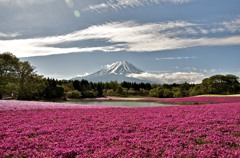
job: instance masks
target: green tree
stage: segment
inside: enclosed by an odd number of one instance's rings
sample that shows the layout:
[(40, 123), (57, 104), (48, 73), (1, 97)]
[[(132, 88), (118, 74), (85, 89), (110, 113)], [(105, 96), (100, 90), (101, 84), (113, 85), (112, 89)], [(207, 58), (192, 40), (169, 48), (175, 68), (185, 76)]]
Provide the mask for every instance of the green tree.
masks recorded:
[(141, 96), (148, 96), (149, 95), (149, 91), (145, 89), (141, 88), (140, 87), (139, 94)]
[(172, 98), (173, 97), (173, 93), (171, 89), (164, 89), (163, 93), (163, 97), (166, 98)]
[(189, 90), (191, 86), (191, 85), (187, 83), (182, 83), (184, 84), (173, 84), (172, 86), (173, 96), (174, 98), (181, 97), (185, 97), (189, 95)]
[(61, 99), (65, 97), (64, 88), (62, 86), (58, 85), (57, 86), (57, 81), (53, 79), (47, 79), (45, 91), (44, 89), (44, 98), (48, 100), (50, 100)]
[(15, 96), (18, 92), (18, 84), (17, 83), (9, 82), (8, 82), (6, 86), (6, 92), (7, 94), (11, 94), (14, 95), (15, 93)]
[(152, 97), (159, 97), (160, 98), (165, 97), (164, 90), (165, 90), (162, 86), (158, 86), (154, 88), (149, 91), (149, 95)]
[(221, 75), (215, 75), (213, 76), (212, 76), (203, 80), (201, 86), (203, 90), (204, 93), (213, 94), (234, 94), (239, 92), (239, 84), (238, 77), (234, 75), (225, 75), (227, 76)]
[(32, 89), (30, 85), (33, 85), (29, 83), (31, 83), (34, 77), (34, 69), (30, 64), (30, 63), (26, 61), (24, 62), (19, 62), (17, 70), (18, 87), (18, 99), (29, 99), (27, 98), (31, 97), (31, 89)]
[(135, 89), (131, 88), (127, 91), (128, 95), (133, 96), (138, 94), (138, 91), (134, 90)]
[(149, 95), (149, 96), (154, 97), (159, 97), (159, 93), (158, 88), (154, 88), (150, 90)]
[(228, 91), (227, 93), (231, 94), (235, 94), (240, 92), (240, 86), (239, 77), (238, 77), (234, 75), (229, 74), (225, 76), (227, 84), (228, 84)]
[(116, 95), (122, 96), (126, 96), (126, 91), (125, 93), (124, 89), (120, 86), (119, 85), (115, 92)]
[(189, 90), (189, 92), (188, 92), (190, 96), (193, 96), (200, 95), (204, 94), (202, 88), (201, 84), (196, 84), (198, 85), (192, 86)]
[(28, 86), (31, 91), (32, 98), (35, 99), (42, 99), (44, 96), (44, 90), (46, 87), (46, 79), (42, 78), (44, 77), (36, 74), (35, 74), (33, 75), (32, 75), (30, 80), (29, 81), (31, 82), (28, 82)]
[(118, 85), (117, 81), (111, 81), (109, 84), (110, 89), (113, 89), (111, 90), (116, 91), (118, 87)]
[(11, 53), (7, 52), (8, 53), (4, 53), (0, 54), (0, 99), (2, 99), (3, 95), (7, 93), (8, 91), (8, 90), (6, 86), (9, 82), (14, 82), (17, 68), (18, 67), (19, 59)]
[(74, 80), (72, 84), (75, 90), (81, 91), (82, 90), (80, 85), (80, 81), (76, 80)]
[(69, 98), (76, 99), (81, 97), (82, 96), (80, 92), (77, 90), (73, 90), (66, 93), (67, 98)]
[(43, 96), (45, 85), (45, 81), (42, 76), (37, 75), (34, 70), (36, 69), (28, 62), (26, 61), (23, 62), (19, 62), (16, 74), (17, 79), (18, 83), (18, 99), (23, 100), (34, 100), (42, 98)]
[(98, 83), (97, 86), (97, 96), (99, 97), (103, 97), (104, 96), (103, 93), (103, 83)]
[(131, 85), (131, 83), (129, 82), (123, 81), (121, 84), (122, 87), (125, 88), (130, 89)]

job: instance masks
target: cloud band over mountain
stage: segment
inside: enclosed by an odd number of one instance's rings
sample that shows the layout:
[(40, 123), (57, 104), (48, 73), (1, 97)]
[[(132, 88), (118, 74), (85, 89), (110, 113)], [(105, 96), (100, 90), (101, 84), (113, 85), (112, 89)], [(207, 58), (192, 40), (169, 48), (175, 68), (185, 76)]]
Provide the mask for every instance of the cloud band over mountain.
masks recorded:
[(164, 73), (160, 73), (156, 74), (147, 72), (139, 74), (129, 74), (128, 77), (137, 78), (137, 79), (146, 80), (150, 81), (154, 83), (164, 83), (168, 84), (175, 83), (186, 83), (184, 82), (191, 83), (200, 83), (204, 76), (204, 74), (197, 72), (180, 72)]
[[(208, 24), (200, 24), (183, 21), (174, 21), (154, 23), (145, 23), (143, 24), (132, 21), (120, 22), (112, 22), (104, 24), (91, 26), (87, 28), (64, 35), (40, 37), (25, 39), (16, 39), (0, 40), (0, 47), (4, 50), (15, 52), (17, 56), (31, 56), (51, 54), (57, 54), (75, 52), (87, 52), (100, 51), (109, 52), (120, 51), (143, 52), (149, 52), (156, 51), (180, 49), (199, 46), (217, 46), (236, 45), (240, 45), (240, 35), (231, 33), (235, 33), (240, 32), (239, 17), (230, 21), (226, 21), (219, 23), (210, 29)], [(72, 47), (66, 45), (69, 43), (87, 41), (87, 40), (100, 41), (104, 41), (104, 44), (93, 46), (78, 46)], [(17, 36), (19, 34), (15, 33), (9, 35), (9, 38)], [(58, 46), (65, 43), (66, 47), (60, 47)], [(5, 34), (1, 33), (0, 36), (8, 36)], [(219, 32), (223, 34), (219, 36)]]

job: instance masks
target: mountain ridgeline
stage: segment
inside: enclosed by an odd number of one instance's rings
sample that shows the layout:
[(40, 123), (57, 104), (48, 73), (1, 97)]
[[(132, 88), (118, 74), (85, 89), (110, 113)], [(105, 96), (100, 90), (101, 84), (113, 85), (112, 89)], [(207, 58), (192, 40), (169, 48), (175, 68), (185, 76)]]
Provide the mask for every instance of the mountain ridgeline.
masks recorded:
[(128, 77), (129, 74), (139, 74), (144, 73), (144, 71), (136, 67), (132, 64), (126, 61), (119, 61), (106, 66), (105, 64), (104, 68), (96, 72), (86, 76), (79, 77), (75, 77), (69, 80), (80, 80), (84, 79), (93, 82), (106, 82), (115, 81), (119, 82), (119, 83), (124, 81), (129, 82), (134, 82), (139, 83), (144, 82), (142, 83), (147, 83), (150, 81), (146, 81), (134, 78)]

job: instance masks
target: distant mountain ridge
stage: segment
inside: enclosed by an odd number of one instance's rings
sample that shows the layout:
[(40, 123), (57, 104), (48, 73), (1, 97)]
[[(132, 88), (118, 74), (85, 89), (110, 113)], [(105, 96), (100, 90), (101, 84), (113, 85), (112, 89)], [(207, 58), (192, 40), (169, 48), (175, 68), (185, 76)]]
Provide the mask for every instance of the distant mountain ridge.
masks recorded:
[(85, 79), (89, 81), (96, 82), (107, 82), (114, 81), (121, 82), (125, 81), (130, 82), (135, 82), (139, 83), (142, 82), (146, 83), (149, 81), (146, 81), (134, 78), (128, 77), (126, 76), (129, 74), (133, 74), (131, 73), (138, 74), (144, 73), (144, 71), (136, 67), (132, 64), (126, 61), (119, 61), (109, 65), (105, 65), (102, 69), (96, 72), (86, 76), (80, 77), (75, 77), (70, 80), (80, 80)]

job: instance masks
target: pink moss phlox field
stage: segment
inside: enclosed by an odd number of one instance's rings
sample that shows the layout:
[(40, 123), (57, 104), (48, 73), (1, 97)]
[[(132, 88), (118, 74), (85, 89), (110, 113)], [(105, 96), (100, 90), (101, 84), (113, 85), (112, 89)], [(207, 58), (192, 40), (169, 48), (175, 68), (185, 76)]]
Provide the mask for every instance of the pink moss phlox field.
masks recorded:
[[(42, 103), (32, 102), (36, 108), (25, 108), (16, 110), (4, 108), (3, 102), (0, 102), (0, 108), (5, 110), (0, 110), (0, 158), (14, 157), (18, 158), (27, 157), (63, 157), (67, 158), (78, 157), (157, 157), (197, 157), (201, 158), (220, 157), (224, 158), (229, 157), (238, 158), (240, 155), (240, 103), (232, 103), (189, 106), (155, 107), (143, 108), (59, 108), (50, 104), (49, 108), (40, 108)], [(19, 104), (28, 105), (20, 102), (8, 101), (14, 108)]]
[(142, 100), (162, 101), (168, 103), (199, 103), (197, 104), (206, 103), (235, 103), (240, 102), (240, 97), (238, 96), (195, 96), (191, 97), (175, 98), (146, 98)]
[(105, 108), (109, 106), (89, 105), (72, 104), (56, 103), (50, 102), (46, 102), (28, 101), (18, 101), (0, 100), (0, 111), (9, 110), (21, 110), (38, 109), (54, 109), (58, 108), (61, 109), (65, 109), (84, 108)]

